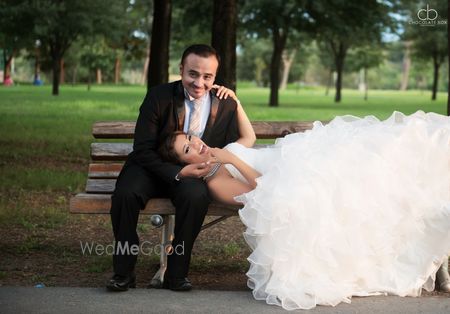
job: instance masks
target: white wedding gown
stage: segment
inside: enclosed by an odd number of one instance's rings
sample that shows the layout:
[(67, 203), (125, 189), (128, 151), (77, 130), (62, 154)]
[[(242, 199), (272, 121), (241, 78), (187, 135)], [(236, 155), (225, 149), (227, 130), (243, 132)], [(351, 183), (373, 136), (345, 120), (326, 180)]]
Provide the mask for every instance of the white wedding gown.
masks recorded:
[[(246, 148), (236, 142), (225, 147), (262, 173), (255, 190), (237, 197), (244, 205), (240, 212), (240, 216), (247, 229), (244, 235), (253, 252), (249, 257), (248, 285), (256, 299), (288, 309), (310, 309), (318, 305), (336, 305), (341, 302), (349, 303), (352, 296), (365, 296), (381, 294), (391, 294), (403, 296), (420, 296), (422, 288), (433, 290), (436, 270), (450, 250), (450, 117), (420, 111), (408, 117), (396, 111), (388, 120), (381, 121), (371, 115), (362, 119), (351, 116), (337, 117), (325, 126), (316, 121), (312, 130), (289, 135), (276, 141), (274, 145), (259, 150)], [(225, 165), (232, 175), (245, 181), (231, 165)]]

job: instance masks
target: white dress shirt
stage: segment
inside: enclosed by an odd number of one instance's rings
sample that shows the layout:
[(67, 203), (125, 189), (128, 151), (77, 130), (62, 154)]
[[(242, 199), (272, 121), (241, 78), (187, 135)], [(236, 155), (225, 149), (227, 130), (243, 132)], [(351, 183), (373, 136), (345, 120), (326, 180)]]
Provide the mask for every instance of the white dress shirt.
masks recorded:
[[(201, 110), (200, 133), (201, 138), (203, 134), (209, 117), (211, 106), (211, 97), (209, 92), (201, 97), (202, 102), (200, 110)], [(188, 94), (189, 93), (184, 89), (185, 97), (185, 116), (183, 132), (188, 133), (191, 110), (193, 103), (194, 98)]]

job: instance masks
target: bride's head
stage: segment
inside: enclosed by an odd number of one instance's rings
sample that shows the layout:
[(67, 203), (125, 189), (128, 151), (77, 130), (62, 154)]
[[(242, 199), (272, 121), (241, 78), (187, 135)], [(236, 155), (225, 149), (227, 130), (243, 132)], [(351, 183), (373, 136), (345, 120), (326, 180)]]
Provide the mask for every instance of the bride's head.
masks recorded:
[(166, 139), (162, 143), (158, 151), (162, 159), (175, 163), (182, 164), (188, 164), (205, 162), (211, 159), (209, 148), (200, 138), (180, 131), (169, 134)]

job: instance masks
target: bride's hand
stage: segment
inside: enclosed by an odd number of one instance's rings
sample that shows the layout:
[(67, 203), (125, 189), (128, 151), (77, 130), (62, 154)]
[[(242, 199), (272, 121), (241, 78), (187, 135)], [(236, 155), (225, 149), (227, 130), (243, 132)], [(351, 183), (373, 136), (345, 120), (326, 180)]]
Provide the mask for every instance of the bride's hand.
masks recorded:
[(238, 99), (234, 91), (225, 87), (220, 85), (214, 84), (212, 87), (212, 88), (217, 89), (216, 96), (220, 99), (226, 99), (229, 97), (233, 98), (236, 101), (238, 101)]
[(224, 163), (233, 163), (235, 156), (234, 154), (227, 150), (218, 148), (210, 148), (211, 154), (213, 158), (214, 159), (210, 161)]

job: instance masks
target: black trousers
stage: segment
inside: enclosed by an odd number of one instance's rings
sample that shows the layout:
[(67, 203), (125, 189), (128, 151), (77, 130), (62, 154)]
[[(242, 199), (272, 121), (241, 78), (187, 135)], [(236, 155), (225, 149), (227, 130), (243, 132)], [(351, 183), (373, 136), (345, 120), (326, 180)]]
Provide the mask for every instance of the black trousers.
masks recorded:
[(211, 200), (205, 183), (202, 179), (186, 178), (178, 182), (174, 180), (174, 184), (167, 184), (147, 171), (137, 164), (127, 162), (121, 172), (117, 181), (115, 190), (112, 197), (112, 204), (110, 212), (116, 247), (113, 257), (113, 263), (114, 273), (120, 275), (127, 275), (134, 271), (137, 258), (131, 251), (118, 250), (118, 245), (139, 246), (139, 238), (136, 230), (139, 214), (149, 199), (157, 197), (169, 197), (176, 208), (174, 235), (172, 246), (179, 249), (168, 257), (168, 268), (165, 277), (178, 278), (187, 277), (193, 244), (199, 233)]

